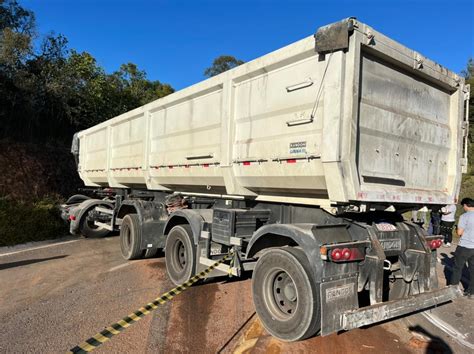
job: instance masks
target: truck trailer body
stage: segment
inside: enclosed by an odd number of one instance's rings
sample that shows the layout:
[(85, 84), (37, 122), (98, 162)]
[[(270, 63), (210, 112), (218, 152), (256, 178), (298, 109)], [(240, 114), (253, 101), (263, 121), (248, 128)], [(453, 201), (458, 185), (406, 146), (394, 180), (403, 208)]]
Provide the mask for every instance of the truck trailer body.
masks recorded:
[(438, 288), (436, 273), (436, 250), (441, 244), (441, 236), (428, 234), (418, 225), (404, 220), (402, 213), (411, 210), (435, 210), (456, 200), (467, 161), (468, 104), (469, 88), (459, 76), (420, 54), (396, 42), (355, 19), (351, 18), (321, 28), (312, 36), (245, 64), (75, 134), (72, 151), (78, 162), (78, 172), (87, 187), (96, 187), (101, 198), (72, 197), (64, 209), (72, 232), (98, 236), (115, 229), (120, 229), (122, 253), (126, 259), (149, 257), (164, 248), (168, 274), (174, 283), (179, 284), (229, 252), (233, 252), (232, 264), (218, 266), (210, 275), (217, 276), (253, 271), (253, 296), (257, 312), (267, 330), (276, 337), (290, 341), (362, 326), (446, 302), (460, 294), (452, 287)]

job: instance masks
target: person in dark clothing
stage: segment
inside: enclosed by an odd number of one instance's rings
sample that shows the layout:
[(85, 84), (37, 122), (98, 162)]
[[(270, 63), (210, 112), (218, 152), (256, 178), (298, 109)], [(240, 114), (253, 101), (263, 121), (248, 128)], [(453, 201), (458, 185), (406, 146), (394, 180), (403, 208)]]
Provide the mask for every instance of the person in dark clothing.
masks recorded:
[(474, 200), (469, 198), (465, 198), (460, 202), (465, 212), (460, 218), (459, 221), (457, 231), (458, 236), (460, 236), (460, 240), (454, 255), (454, 263), (453, 272), (450, 281), (450, 285), (459, 285), (461, 278), (463, 268), (467, 262), (470, 276), (470, 282), (468, 287), (465, 292), (465, 295), (474, 300)]
[(440, 229), (441, 215), (439, 210), (433, 210), (431, 211), (430, 230), (430, 234), (433, 235), (440, 235)]

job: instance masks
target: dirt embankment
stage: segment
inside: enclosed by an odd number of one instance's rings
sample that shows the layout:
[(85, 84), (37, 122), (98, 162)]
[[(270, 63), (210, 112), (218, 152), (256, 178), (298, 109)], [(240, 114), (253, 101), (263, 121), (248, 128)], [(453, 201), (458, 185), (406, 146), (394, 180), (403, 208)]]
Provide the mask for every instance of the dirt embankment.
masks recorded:
[(31, 144), (7, 141), (0, 141), (0, 197), (7, 197), (12, 200), (19, 201), (27, 201), (38, 200), (48, 196), (60, 196), (67, 197), (76, 192), (78, 187), (82, 185), (76, 170), (75, 162), (69, 148), (64, 146), (42, 145)]
[(0, 144), (0, 246), (8, 246), (20, 243), (56, 238), (65, 235), (67, 231), (67, 225), (59, 218), (58, 204), (65, 198), (77, 192), (77, 188), (82, 185), (77, 173), (74, 159), (68, 148), (61, 146), (28, 144), (2, 140)]

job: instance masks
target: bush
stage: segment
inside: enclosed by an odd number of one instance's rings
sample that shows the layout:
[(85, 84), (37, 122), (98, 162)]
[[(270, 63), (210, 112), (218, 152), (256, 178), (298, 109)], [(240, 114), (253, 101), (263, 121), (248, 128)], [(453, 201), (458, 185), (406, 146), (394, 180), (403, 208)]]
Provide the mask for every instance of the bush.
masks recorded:
[(10, 246), (21, 243), (51, 239), (57, 238), (66, 235), (68, 231), (65, 223), (60, 217), (58, 206), (58, 201), (53, 198), (46, 198), (33, 202), (28, 203), (15, 201), (8, 198), (0, 198), (0, 246)]

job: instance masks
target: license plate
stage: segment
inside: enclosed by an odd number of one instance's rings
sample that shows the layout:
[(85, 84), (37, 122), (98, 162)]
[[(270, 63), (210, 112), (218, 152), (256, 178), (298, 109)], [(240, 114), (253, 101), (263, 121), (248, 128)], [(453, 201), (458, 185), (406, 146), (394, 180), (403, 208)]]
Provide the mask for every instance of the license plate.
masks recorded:
[(389, 223), (380, 223), (376, 224), (376, 226), (379, 231), (395, 231), (398, 229), (395, 226)]
[(346, 298), (352, 296), (354, 293), (354, 285), (355, 284), (351, 283), (350, 284), (342, 285), (343, 286), (334, 287), (326, 289), (326, 300), (327, 302), (331, 302), (337, 300), (341, 298)]
[(387, 240), (380, 240), (380, 242), (382, 246), (385, 251), (390, 251), (401, 250), (401, 240), (399, 239), (389, 239)]

